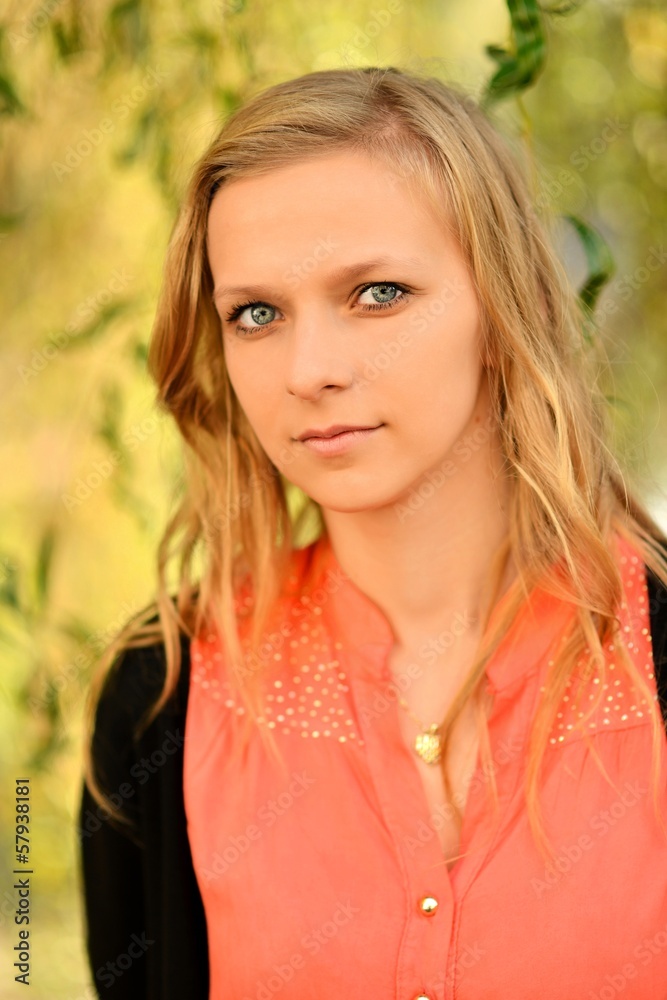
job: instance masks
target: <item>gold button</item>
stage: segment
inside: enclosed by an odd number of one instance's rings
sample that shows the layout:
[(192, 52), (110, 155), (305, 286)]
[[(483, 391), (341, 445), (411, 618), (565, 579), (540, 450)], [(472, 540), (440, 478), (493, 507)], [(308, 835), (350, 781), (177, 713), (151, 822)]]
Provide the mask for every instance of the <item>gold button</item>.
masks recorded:
[(438, 900), (430, 896), (425, 896), (420, 901), (419, 905), (422, 912), (426, 915), (433, 915), (438, 907)]
[(415, 997), (414, 1000), (431, 1000), (431, 998), (426, 994), (421, 993)]

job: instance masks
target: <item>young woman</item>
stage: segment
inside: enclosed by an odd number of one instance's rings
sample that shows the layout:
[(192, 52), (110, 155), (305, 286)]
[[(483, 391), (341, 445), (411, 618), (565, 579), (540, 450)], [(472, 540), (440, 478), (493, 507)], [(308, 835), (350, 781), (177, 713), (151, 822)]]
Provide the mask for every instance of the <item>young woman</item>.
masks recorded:
[[(667, 624), (667, 538), (627, 488), (608, 444), (608, 413), (596, 380), (600, 361), (507, 145), (473, 102), (438, 81), (391, 68), (316, 72), (264, 90), (231, 116), (195, 169), (171, 240), (148, 363), (162, 404), (184, 437), (185, 493), (159, 547), (157, 599), (110, 646), (90, 698), (92, 729), (79, 823), (90, 964), (100, 995), (130, 998), (448, 998), (609, 997), (622, 989), (627, 1000), (667, 997), (667, 751), (657, 676)], [(179, 557), (179, 587), (168, 592), (168, 563)]]

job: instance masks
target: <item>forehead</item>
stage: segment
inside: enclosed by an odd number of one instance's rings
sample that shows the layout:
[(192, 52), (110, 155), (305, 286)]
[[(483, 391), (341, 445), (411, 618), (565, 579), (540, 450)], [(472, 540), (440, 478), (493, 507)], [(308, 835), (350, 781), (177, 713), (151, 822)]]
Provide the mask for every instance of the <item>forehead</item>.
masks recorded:
[[(339, 150), (313, 155), (254, 174), (244, 175), (224, 180), (213, 197), (209, 212), (209, 224), (214, 224), (222, 214), (227, 215), (231, 212), (251, 216), (260, 210), (265, 213), (272, 208), (279, 212), (285, 200), (297, 200), (304, 207), (319, 207), (323, 210), (342, 201), (347, 203), (374, 196), (375, 200), (393, 195), (397, 199), (422, 204), (435, 199), (440, 206), (443, 201), (442, 194), (433, 190), (439, 186), (429, 171), (422, 173), (415, 164), (400, 164), (376, 153), (372, 154), (356, 150)], [(391, 210), (391, 203), (386, 203), (386, 211)]]
[(330, 246), (358, 248), (372, 244), (374, 253), (391, 243), (394, 250), (403, 248), (402, 256), (417, 256), (417, 243), (433, 243), (442, 232), (444, 219), (435, 215), (431, 202), (414, 177), (400, 176), (392, 165), (359, 152), (339, 151), (302, 160), (256, 175), (235, 178), (222, 184), (213, 197), (208, 216), (207, 245), (211, 267), (225, 270), (249, 257), (255, 266), (284, 252), (290, 259), (309, 254), (324, 241)]

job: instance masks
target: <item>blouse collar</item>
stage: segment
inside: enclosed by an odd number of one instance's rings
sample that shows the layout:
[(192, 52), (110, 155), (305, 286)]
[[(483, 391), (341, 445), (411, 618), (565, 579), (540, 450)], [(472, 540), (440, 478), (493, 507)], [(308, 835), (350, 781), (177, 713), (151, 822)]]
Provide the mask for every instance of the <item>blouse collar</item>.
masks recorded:
[[(325, 532), (310, 548), (310, 560), (307, 567), (311, 583), (314, 604), (321, 607), (334, 633), (376, 679), (392, 679), (387, 662), (395, 637), (387, 618), (371, 598), (358, 588), (340, 566), (329, 537)], [(560, 599), (536, 585), (529, 593), (486, 666), (486, 673), (492, 691), (500, 691), (525, 678), (539, 667), (545, 656), (565, 633), (576, 612), (574, 604)], [(487, 631), (503, 612), (512, 593), (508, 590), (493, 607), (487, 627)]]

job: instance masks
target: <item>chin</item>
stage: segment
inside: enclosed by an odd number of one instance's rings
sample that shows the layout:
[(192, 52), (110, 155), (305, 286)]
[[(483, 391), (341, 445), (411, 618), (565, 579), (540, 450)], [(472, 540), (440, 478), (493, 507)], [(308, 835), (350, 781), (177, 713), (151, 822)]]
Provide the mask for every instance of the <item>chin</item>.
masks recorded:
[(357, 513), (394, 506), (401, 496), (403, 491), (397, 492), (388, 488), (378, 488), (378, 482), (374, 481), (351, 485), (347, 484), (340, 489), (330, 489), (326, 490), (308, 489), (304, 485), (299, 488), (324, 509), (340, 513)]
[(340, 502), (342, 503), (318, 501), (323, 510), (338, 513), (346, 513), (351, 514), (364, 512), (383, 505), (374, 505), (366, 503), (355, 504)]

